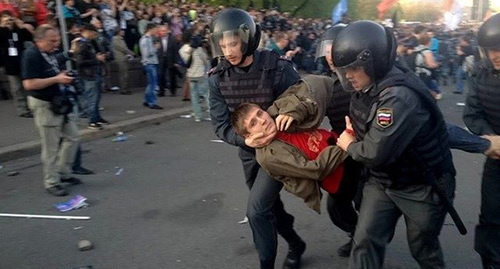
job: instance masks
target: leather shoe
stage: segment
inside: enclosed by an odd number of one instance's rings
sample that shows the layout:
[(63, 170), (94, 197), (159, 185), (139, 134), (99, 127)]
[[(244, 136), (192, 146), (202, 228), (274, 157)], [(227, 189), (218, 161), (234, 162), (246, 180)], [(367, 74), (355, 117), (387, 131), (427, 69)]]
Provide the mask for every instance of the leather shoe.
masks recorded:
[(52, 195), (57, 196), (64, 196), (68, 195), (68, 193), (65, 189), (65, 188), (59, 185), (56, 185), (48, 188), (46, 188), (46, 191)]
[(301, 257), (304, 252), (305, 252), (306, 246), (305, 241), (304, 243), (301, 239), (300, 241), (289, 246), (289, 250), (284, 262), (283, 267), (283, 269), (299, 269), (301, 265)]
[(25, 113), (24, 113), (18, 116), (21, 116), (19, 117), (29, 118), (33, 118), (33, 114), (31, 112), (27, 112)]
[(340, 257), (349, 257), (350, 255), (353, 244), (353, 239), (350, 239), (347, 243), (338, 248), (337, 253)]
[(148, 107), (151, 109), (155, 109), (160, 110), (164, 108), (158, 105), (153, 105)]
[(71, 185), (78, 185), (82, 183), (80, 179), (73, 177), (68, 177), (70, 178), (65, 178), (63, 179), (62, 177), (60, 181), (63, 183), (69, 183)]
[(81, 167), (73, 168), (73, 169), (72, 173), (74, 174), (85, 175), (90, 175), (95, 173), (93, 171), (80, 166)]

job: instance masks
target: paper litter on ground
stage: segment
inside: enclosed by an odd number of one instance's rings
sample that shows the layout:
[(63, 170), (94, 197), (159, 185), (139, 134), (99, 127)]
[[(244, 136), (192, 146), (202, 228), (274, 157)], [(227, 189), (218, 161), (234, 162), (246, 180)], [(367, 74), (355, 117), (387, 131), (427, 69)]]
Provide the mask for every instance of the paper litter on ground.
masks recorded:
[(81, 195), (77, 195), (74, 197), (66, 202), (55, 204), (55, 207), (61, 212), (66, 212), (75, 209), (77, 209), (88, 206), (90, 204), (86, 203), (87, 198)]

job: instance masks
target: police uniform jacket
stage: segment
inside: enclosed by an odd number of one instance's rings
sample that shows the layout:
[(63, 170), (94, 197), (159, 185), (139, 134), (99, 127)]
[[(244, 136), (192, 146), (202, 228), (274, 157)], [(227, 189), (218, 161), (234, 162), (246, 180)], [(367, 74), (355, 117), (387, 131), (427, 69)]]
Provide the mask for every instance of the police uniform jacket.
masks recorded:
[[(350, 144), (346, 151), (356, 161), (363, 163), (369, 169), (370, 177), (376, 179), (386, 187), (403, 187), (407, 185), (425, 183), (424, 172), (426, 168), (433, 172), (437, 179), (448, 173), (455, 175), (448, 143), (448, 137), (445, 124), (439, 109), (426, 89), (415, 75), (404, 74), (400, 69), (395, 67), (381, 80), (376, 82), (366, 90), (355, 92), (351, 100), (351, 119), (358, 141)], [(420, 93), (413, 89), (420, 89)]]
[(466, 105), (463, 118), (466, 125), (470, 131), (478, 135), (500, 135), (500, 71), (492, 71), (486, 68), (483, 63), (479, 63), (474, 70), (476, 70), (472, 75), (469, 91), (466, 101)]
[[(253, 94), (258, 94), (264, 92), (269, 92), (269, 94), (264, 102), (260, 105), (263, 109), (267, 109), (275, 99), (289, 87), (299, 81), (300, 77), (290, 61), (280, 58), (274, 52), (268, 51), (255, 51), (253, 55), (254, 60), (248, 72), (246, 72), (238, 67), (230, 65), (226, 60), (222, 60), (216, 68), (212, 71), (209, 79), (210, 101), (210, 112), (216, 135), (224, 141), (232, 145), (244, 148), (249, 149), (246, 145), (243, 137), (236, 134), (230, 122), (230, 114), (239, 103), (248, 102), (254, 102)], [(259, 81), (258, 85), (250, 85), (250, 82), (243, 79), (249, 76), (257, 76)], [(231, 100), (223, 93), (227, 90), (234, 93)], [(266, 87), (259, 87), (263, 84), (270, 84)], [(228, 85), (233, 85), (235, 86), (228, 90)], [(242, 90), (239, 88), (246, 88)]]

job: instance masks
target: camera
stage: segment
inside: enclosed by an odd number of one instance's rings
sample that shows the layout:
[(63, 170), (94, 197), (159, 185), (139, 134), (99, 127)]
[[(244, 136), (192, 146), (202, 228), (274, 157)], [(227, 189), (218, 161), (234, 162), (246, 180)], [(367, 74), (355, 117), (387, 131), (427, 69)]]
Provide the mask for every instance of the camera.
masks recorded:
[[(66, 75), (73, 78), (73, 80), (69, 86), (71, 86), (75, 89), (73, 91), (77, 93), (78, 94), (82, 94), (79, 76), (78, 72), (75, 70), (70, 70), (66, 72)], [(68, 90), (72, 91), (71, 89)]]
[(203, 41), (203, 37), (202, 36), (198, 34), (199, 35), (196, 35), (192, 36), (190, 42), (190, 46), (194, 49), (195, 49), (201, 46)]

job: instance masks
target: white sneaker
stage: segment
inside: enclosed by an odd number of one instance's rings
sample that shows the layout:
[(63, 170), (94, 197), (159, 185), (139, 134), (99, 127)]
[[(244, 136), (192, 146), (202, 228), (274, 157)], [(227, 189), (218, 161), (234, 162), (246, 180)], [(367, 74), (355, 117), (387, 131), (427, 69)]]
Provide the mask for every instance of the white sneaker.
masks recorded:
[(201, 119), (197, 118), (196, 117), (195, 122), (199, 123), (200, 121), (201, 123)]
[(112, 88), (111, 86), (111, 91), (119, 91), (120, 89), (121, 88), (117, 86), (113, 86)]
[(437, 94), (433, 97), (437, 100), (441, 100), (442, 98), (442, 94), (440, 93)]

